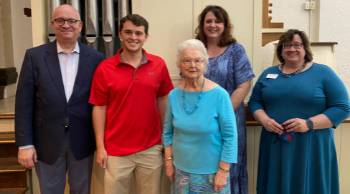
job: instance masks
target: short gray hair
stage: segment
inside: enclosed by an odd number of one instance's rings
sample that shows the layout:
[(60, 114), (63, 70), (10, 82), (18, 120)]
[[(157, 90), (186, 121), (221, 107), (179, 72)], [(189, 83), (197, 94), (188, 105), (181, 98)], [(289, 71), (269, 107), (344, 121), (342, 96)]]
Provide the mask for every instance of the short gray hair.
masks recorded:
[(205, 45), (200, 41), (196, 39), (188, 39), (179, 44), (177, 51), (177, 59), (176, 63), (178, 67), (181, 63), (182, 57), (184, 50), (189, 49), (194, 49), (200, 52), (204, 61), (205, 65), (207, 65), (208, 61), (208, 54)]

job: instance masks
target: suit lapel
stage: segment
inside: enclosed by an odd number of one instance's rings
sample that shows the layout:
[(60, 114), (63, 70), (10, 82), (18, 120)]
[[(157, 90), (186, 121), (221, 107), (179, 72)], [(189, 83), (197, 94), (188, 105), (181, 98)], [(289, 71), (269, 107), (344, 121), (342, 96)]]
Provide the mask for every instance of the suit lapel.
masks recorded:
[(46, 52), (47, 54), (45, 58), (47, 67), (52, 78), (52, 80), (56, 86), (58, 90), (64, 98), (66, 100), (64, 88), (61, 71), (59, 63), (59, 59), (58, 59), (56, 42), (49, 43), (48, 48), (48, 49)]
[(88, 62), (89, 55), (84, 47), (84, 46), (79, 43), (80, 49), (79, 59), (77, 75), (74, 83), (73, 90), (72, 94), (68, 102), (72, 101), (76, 96), (79, 96), (79, 90), (81, 89), (82, 85), (86, 84), (84, 78), (86, 77), (83, 75), (88, 75), (89, 69), (89, 60)]

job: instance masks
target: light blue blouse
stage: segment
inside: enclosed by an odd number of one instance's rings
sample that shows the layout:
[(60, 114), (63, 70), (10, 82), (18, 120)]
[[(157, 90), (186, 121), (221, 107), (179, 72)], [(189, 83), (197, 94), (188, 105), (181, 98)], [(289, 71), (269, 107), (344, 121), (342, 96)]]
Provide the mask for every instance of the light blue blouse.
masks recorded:
[[(177, 88), (173, 89), (170, 93), (168, 99), (168, 107), (164, 123), (163, 136), (163, 143), (165, 147), (172, 145), (174, 162), (175, 167), (186, 172), (198, 174), (210, 174), (215, 173), (218, 169), (219, 162), (222, 161), (229, 163), (237, 163), (237, 131), (235, 115), (232, 106), (228, 93), (222, 87), (218, 86), (210, 90), (202, 92), (199, 102), (198, 98), (199, 92), (187, 92)], [(191, 114), (187, 114), (184, 110), (184, 103), (186, 103), (186, 107), (198, 105), (198, 108)], [(183, 93), (186, 97), (186, 102), (183, 102)]]

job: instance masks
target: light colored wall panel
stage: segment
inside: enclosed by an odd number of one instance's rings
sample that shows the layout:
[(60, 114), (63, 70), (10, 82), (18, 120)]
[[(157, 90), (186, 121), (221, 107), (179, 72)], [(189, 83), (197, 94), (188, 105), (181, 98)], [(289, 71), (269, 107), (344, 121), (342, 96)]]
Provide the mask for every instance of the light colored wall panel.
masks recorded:
[(257, 166), (259, 150), (260, 135), (261, 131), (261, 127), (259, 126), (249, 126), (251, 127), (247, 127), (247, 159), (248, 179), (248, 193), (251, 194), (255, 194), (256, 192), (256, 184), (257, 170)]
[(9, 0), (1, 0), (1, 21), (0, 26), (2, 29), (3, 42), (0, 44), (3, 48), (2, 53), (0, 53), (0, 57), (4, 57), (1, 61), (4, 63), (0, 65), (0, 67), (12, 67), (14, 66), (13, 55), (13, 39), (12, 32), (11, 5), (11, 1)]
[(32, 21), (31, 17), (28, 17), (23, 14), (23, 9), (26, 8), (30, 8), (30, 0), (24, 0), (20, 1), (11, 1), (11, 14), (12, 26), (11, 24), (13, 41), (12, 43), (13, 45), (13, 67), (14, 65), (19, 73), (20, 70), (22, 65), (23, 57), (25, 53), (26, 49), (32, 47)]
[(204, 8), (208, 5), (218, 5), (222, 7), (227, 11), (234, 26), (233, 31), (234, 35), (237, 39), (245, 48), (250, 60), (252, 60), (253, 56), (253, 47), (254, 25), (254, 14), (253, 10), (254, 0), (247, 0), (243, 1), (239, 0), (224, 0), (220, 1), (214, 0), (202, 0), (200, 1), (194, 1), (194, 14), (195, 28), (198, 24), (198, 16)]
[(337, 152), (339, 167), (340, 188), (340, 192), (341, 194), (345, 194), (350, 193), (350, 154), (349, 150), (350, 146), (350, 140), (349, 142), (350, 136), (350, 132), (349, 127), (350, 129), (350, 123), (346, 123), (341, 125), (335, 130), (336, 143), (337, 147)]
[(37, 46), (45, 43), (47, 38), (46, 29), (46, 20), (51, 18), (47, 17), (49, 16), (46, 16), (46, 3), (48, 3), (44, 0), (31, 0), (32, 14), (32, 42), (33, 46)]
[(348, 21), (350, 17), (350, 1), (338, 0), (320, 0), (318, 5), (320, 10), (319, 23), (319, 30), (318, 28), (319, 36), (319, 41), (331, 41), (338, 42), (338, 45), (336, 47), (336, 67), (339, 71), (340, 76), (345, 83), (347, 87), (348, 91), (350, 91), (350, 65), (349, 67), (350, 55), (349, 51), (350, 49), (350, 38), (349, 34), (350, 30), (350, 22)]
[(133, 0), (133, 12), (144, 16), (148, 21), (150, 25), (149, 30), (149, 37), (144, 47), (150, 52), (160, 56), (165, 59), (172, 78), (178, 78), (178, 71), (175, 63), (176, 61), (176, 50), (179, 43), (185, 40), (193, 37), (193, 24), (192, 20), (193, 16), (192, 7), (192, 1), (188, 0), (179, 0), (175, 1), (169, 0)]
[(0, 67), (4, 65), (5, 63), (5, 56), (4, 52), (5, 47), (4, 42), (4, 23), (3, 19), (4, 21), (4, 15), (3, 17), (4, 12), (3, 1), (0, 1)]

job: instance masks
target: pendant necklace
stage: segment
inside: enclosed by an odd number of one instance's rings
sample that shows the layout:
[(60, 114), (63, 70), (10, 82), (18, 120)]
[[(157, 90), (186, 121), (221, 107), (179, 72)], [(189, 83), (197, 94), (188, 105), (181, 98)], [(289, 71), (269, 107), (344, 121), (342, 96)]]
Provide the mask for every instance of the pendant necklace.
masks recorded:
[(284, 64), (281, 64), (280, 69), (280, 71), (282, 75), (283, 76), (288, 78), (300, 73), (301, 73), (304, 68), (305, 68), (306, 64), (304, 63), (302, 66), (295, 71), (291, 73), (284, 73), (283, 70)]
[(198, 94), (196, 102), (192, 109), (191, 109), (188, 107), (187, 107), (185, 94), (186, 82), (184, 88), (182, 91), (182, 102), (183, 108), (186, 114), (190, 115), (195, 112), (198, 108), (199, 104), (200, 101), (202, 96), (203, 90), (205, 83), (205, 78), (203, 78), (203, 81), (201, 85), (201, 89), (199, 94)]

